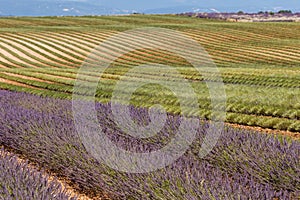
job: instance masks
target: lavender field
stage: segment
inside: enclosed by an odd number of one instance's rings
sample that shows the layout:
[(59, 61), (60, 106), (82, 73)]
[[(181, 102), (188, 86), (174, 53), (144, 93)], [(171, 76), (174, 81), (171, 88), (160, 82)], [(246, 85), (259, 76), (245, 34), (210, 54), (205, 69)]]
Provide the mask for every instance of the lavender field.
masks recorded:
[(57, 180), (50, 180), (50, 177), (35, 169), (33, 169), (26, 163), (21, 163), (18, 157), (9, 154), (2, 148), (0, 151), (0, 163), (1, 161), (0, 170), (0, 178), (1, 182), (0, 195), (1, 199), (9, 200), (20, 199), (43, 199), (47, 200), (54, 199), (69, 200), (73, 200), (77, 199), (77, 197), (67, 192)]
[[(71, 101), (1, 90), (0, 95), (0, 137), (1, 145), (12, 148), (29, 158), (33, 162), (52, 171), (70, 180), (78, 190), (90, 194), (91, 197), (101, 194), (108, 196), (113, 199), (295, 199), (299, 196), (300, 184), (300, 164), (299, 160), (300, 146), (299, 142), (260, 133), (226, 127), (212, 152), (203, 159), (199, 158), (198, 151), (206, 130), (208, 122), (203, 122), (197, 132), (197, 138), (187, 152), (183, 156), (170, 166), (154, 172), (141, 174), (134, 174), (118, 172), (97, 161), (86, 151), (77, 134), (72, 117), (72, 108)], [(105, 134), (119, 146), (135, 152), (149, 152), (161, 147), (167, 142), (180, 122), (180, 116), (168, 114), (166, 125), (158, 135), (149, 139), (135, 139), (122, 133), (111, 120), (111, 112), (109, 104), (96, 103), (96, 106), (99, 122), (105, 129)], [(0, 197), (6, 199), (8, 192), (12, 192), (16, 195), (23, 195), (31, 200), (35, 194), (25, 193), (22, 189), (9, 191), (9, 188), (22, 184), (27, 172), (19, 172), (20, 168), (13, 159), (5, 157), (0, 167), (11, 166), (11, 175), (20, 177), (14, 183), (2, 169), (0, 177), (2, 190)], [(35, 187), (39, 187), (46, 199), (47, 191), (56, 190), (59, 195), (64, 195), (52, 186), (38, 186), (44, 183), (42, 179), (37, 178), (36, 182), (26, 184), (29, 190), (36, 191)], [(149, 119), (146, 109), (132, 107), (131, 112), (136, 119), (146, 123)]]
[(220, 200), (296, 200), (300, 198), (300, 38), (299, 13), (279, 13), (264, 12), (255, 14), (239, 13), (193, 13), (158, 15), (135, 14), (120, 16), (75, 16), (19, 17), (0, 17), (0, 200), (51, 200), (61, 199), (96, 200), (100, 199), (119, 200)]

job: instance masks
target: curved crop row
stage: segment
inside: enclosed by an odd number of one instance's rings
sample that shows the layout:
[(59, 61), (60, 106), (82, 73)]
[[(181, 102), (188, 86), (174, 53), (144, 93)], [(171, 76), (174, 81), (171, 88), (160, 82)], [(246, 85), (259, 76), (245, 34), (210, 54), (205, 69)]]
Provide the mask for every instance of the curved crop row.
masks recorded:
[(50, 181), (50, 177), (43, 173), (36, 170), (29, 166), (27, 162), (23, 162), (19, 161), (17, 157), (9, 154), (2, 148), (0, 151), (0, 198), (5, 200), (22, 199), (38, 199), (49, 200), (53, 199), (70, 200), (76, 200), (77, 197), (68, 193), (56, 179)]
[[(239, 196), (246, 199), (292, 199), (299, 195), (299, 177), (298, 170), (299, 142), (295, 141), (288, 143), (285, 139), (281, 141), (274, 137), (259, 133), (238, 130), (227, 127), (222, 133), (213, 151), (204, 159), (200, 159), (198, 154), (209, 123), (203, 123), (197, 130), (195, 141), (184, 155), (171, 165), (163, 169), (154, 172), (136, 174), (119, 172), (108, 167), (104, 163), (95, 161), (91, 155), (87, 152), (77, 134), (73, 119), (71, 115), (72, 109), (71, 101), (48, 98), (43, 98), (29, 94), (0, 91), (1, 96), (0, 131), (4, 133), (0, 139), (6, 145), (14, 148), (30, 158), (34, 161), (68, 179), (90, 194), (105, 194), (114, 199), (194, 199), (204, 199), (209, 197), (217, 199), (231, 199)], [(99, 122), (110, 139), (121, 147), (129, 151), (148, 152), (158, 149), (168, 143), (180, 121), (177, 115), (168, 115), (166, 125), (158, 135), (145, 141), (128, 137), (113, 123), (109, 105), (97, 103), (96, 107)], [(147, 110), (130, 107), (133, 117), (139, 121), (146, 122), (150, 120), (147, 116)]]
[[(297, 109), (288, 109), (265, 105), (254, 106), (250, 104), (240, 103), (232, 102), (234, 103), (228, 103), (226, 112), (228, 116), (226, 121), (229, 122), (254, 126), (260, 126), (260, 127), (284, 130), (299, 131), (299, 127), (298, 127), (300, 115)], [(132, 103), (138, 106), (145, 107), (149, 107), (154, 103), (159, 101), (163, 105), (164, 105), (169, 112), (177, 113), (181, 113), (180, 108), (177, 102), (177, 99), (170, 95), (157, 93), (153, 96), (152, 88), (143, 88), (142, 92), (136, 92), (132, 98)], [(74, 81), (65, 79), (59, 79), (50, 77), (46, 78), (42, 76), (34, 76), (37, 78), (43, 78), (48, 81), (52, 81), (54, 84), (50, 84), (43, 81), (34, 80), (29, 78), (10, 76), (8, 74), (2, 75), (0, 73), (0, 77), (23, 84), (44, 89), (72, 94)], [(109, 78), (103, 82), (96, 95), (101, 101), (105, 101), (111, 98), (111, 93), (114, 89), (114, 80)], [(191, 115), (199, 116), (207, 119), (211, 118), (210, 106), (209, 99), (206, 99), (203, 95), (199, 97), (200, 110), (196, 111), (189, 111)], [(88, 75), (85, 80), (93, 81), (97, 80), (97, 78)], [(117, 91), (121, 94), (128, 94), (124, 91)], [(137, 77), (134, 79), (128, 81), (137, 81)], [(122, 95), (118, 98), (122, 101)], [(164, 99), (161, 98), (162, 95)]]

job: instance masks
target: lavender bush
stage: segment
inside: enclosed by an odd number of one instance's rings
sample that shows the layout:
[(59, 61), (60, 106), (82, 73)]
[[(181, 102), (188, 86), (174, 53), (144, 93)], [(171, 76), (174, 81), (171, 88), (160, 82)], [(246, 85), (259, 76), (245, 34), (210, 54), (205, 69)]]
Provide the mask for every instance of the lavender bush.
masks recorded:
[[(152, 173), (134, 174), (119, 172), (108, 167), (100, 161), (95, 160), (86, 150), (80, 141), (75, 129), (72, 114), (71, 101), (51, 98), (44, 98), (28, 94), (5, 91), (0, 91), (0, 138), (1, 144), (14, 148), (41, 166), (49, 169), (72, 181), (78, 188), (92, 196), (98, 194), (104, 194), (114, 199), (270, 199), (274, 198), (285, 199), (294, 199), (299, 196), (300, 186), (300, 145), (298, 141), (288, 141), (284, 138), (281, 139), (255, 132), (243, 131), (227, 127), (212, 152), (204, 159), (199, 159), (198, 152), (209, 123), (203, 122), (197, 133), (197, 138), (186, 153), (172, 165)], [(98, 122), (107, 136), (120, 147), (130, 151), (141, 152), (150, 152), (160, 148), (169, 142), (180, 123), (180, 116), (168, 114), (165, 126), (155, 137), (144, 139), (139, 139), (131, 137), (119, 130), (113, 120), (109, 104), (95, 103), (98, 116)], [(147, 109), (130, 107), (133, 120), (139, 123), (145, 124), (149, 123), (149, 117)]]
[(10, 200), (19, 199), (19, 200), (26, 199), (37, 199), (50, 200), (54, 199), (69, 200), (74, 200), (78, 197), (73, 197), (64, 190), (62, 188), (61, 184), (55, 180), (50, 181), (48, 176), (36, 170), (31, 168), (27, 163), (22, 163), (14, 156), (10, 155), (2, 148), (0, 151), (0, 199)]

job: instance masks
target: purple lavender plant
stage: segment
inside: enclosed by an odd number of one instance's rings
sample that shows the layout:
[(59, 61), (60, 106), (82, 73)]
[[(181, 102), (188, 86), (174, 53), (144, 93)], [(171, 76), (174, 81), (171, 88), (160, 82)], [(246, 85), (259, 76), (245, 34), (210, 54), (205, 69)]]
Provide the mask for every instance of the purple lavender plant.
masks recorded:
[[(1, 144), (17, 150), (41, 166), (53, 171), (70, 180), (82, 190), (91, 194), (105, 194), (114, 199), (249, 199), (294, 199), (299, 196), (300, 186), (300, 164), (299, 160), (300, 150), (299, 141), (289, 141), (260, 133), (235, 129), (227, 127), (212, 152), (204, 159), (200, 159), (198, 154), (209, 123), (203, 122), (197, 132), (197, 138), (186, 153), (174, 163), (166, 168), (149, 173), (139, 174), (133, 174), (116, 171), (108, 167), (100, 160), (95, 160), (86, 150), (78, 136), (73, 122), (71, 101), (51, 98), (45, 98), (28, 94), (0, 90), (0, 138)], [(168, 143), (181, 123), (180, 116), (168, 113), (166, 123), (162, 130), (154, 137), (143, 139), (134, 138), (122, 132), (114, 122), (109, 104), (95, 103), (98, 116), (98, 122), (107, 136), (118, 146), (126, 150), (141, 153), (149, 152), (159, 149)], [(130, 108), (132, 119), (142, 124), (149, 123), (148, 109), (131, 107)]]
[(22, 163), (14, 156), (10, 155), (2, 148), (0, 151), (0, 199), (10, 200), (17, 199), (39, 199), (48, 200), (53, 199), (70, 200), (74, 200), (78, 197), (73, 197), (64, 190), (61, 185), (57, 180), (52, 180), (50, 181), (48, 176), (36, 170), (31, 168), (27, 163)]

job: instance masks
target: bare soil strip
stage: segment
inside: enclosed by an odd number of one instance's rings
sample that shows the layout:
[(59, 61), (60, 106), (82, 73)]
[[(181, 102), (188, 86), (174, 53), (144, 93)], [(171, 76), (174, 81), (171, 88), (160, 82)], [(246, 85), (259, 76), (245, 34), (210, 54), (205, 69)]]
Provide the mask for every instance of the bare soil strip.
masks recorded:
[[(36, 51), (38, 51), (42, 52), (47, 55), (51, 55), (55, 59), (60, 59), (71, 64), (74, 64), (62, 58), (66, 58), (71, 60), (76, 59), (69, 55), (60, 51), (53, 47), (48, 45), (43, 42), (38, 41), (30, 38), (28, 36), (19, 34), (20, 35), (13, 37), (16, 39), (17, 39), (23, 43), (36, 49)], [(61, 57), (56, 56), (59, 55), (61, 55)], [(57, 55), (55, 55), (53, 54), (56, 53)], [(46, 50), (48, 51), (44, 50), (44, 49), (48, 49)], [(43, 49), (41, 47), (45, 48)]]
[(279, 130), (265, 128), (254, 126), (249, 126), (236, 124), (230, 123), (224, 123), (227, 125), (231, 127), (232, 127), (240, 129), (255, 131), (257, 131), (261, 133), (265, 133), (274, 135), (278, 135), (287, 136), (295, 140), (300, 140), (300, 133), (298, 132), (294, 132)]
[(53, 34), (42, 34), (40, 33), (36, 35), (37, 37), (61, 44), (65, 46), (71, 50), (72, 50), (72, 53), (75, 53), (81, 56), (85, 57), (91, 52), (92, 48), (85, 46), (81, 45), (79, 42), (75, 42), (70, 39), (67, 39), (63, 37), (64, 36), (59, 37)]
[[(20, 43), (20, 45), (25, 45), (30, 47), (36, 50), (34, 51), (38, 53), (36, 54), (43, 53), (45, 55), (47, 55), (51, 58), (44, 59), (44, 56), (40, 55), (39, 59), (43, 59), (48, 62), (47, 60), (49, 60), (49, 65), (52, 66), (51, 63), (55, 63), (62, 66), (68, 67), (70, 67), (65, 64), (72, 65), (74, 64), (70, 62), (63, 58), (59, 57), (53, 53), (48, 48), (48, 51), (37, 46), (37, 45), (24, 40), (24, 38), (21, 39), (13, 36), (11, 36), (7, 34), (9, 37), (13, 37), (14, 39)], [(61, 61), (66, 63), (64, 64), (55, 61)], [(57, 53), (56, 51), (55, 53)]]
[(54, 46), (56, 46), (67, 52), (69, 52), (79, 57), (83, 57), (82, 58), (86, 57), (87, 52), (85, 52), (81, 49), (71, 44), (69, 44), (62, 40), (54, 39), (53, 40), (52, 36), (48, 37), (41, 34), (31, 34), (31, 36), (35, 36), (37, 38), (41, 41), (46, 42)]
[[(11, 64), (12, 65), (16, 66), (18, 65), (11, 62), (8, 59), (10, 59), (15, 61), (16, 62), (23, 63), (21, 64), (25, 64), (27, 63), (18, 58), (13, 55), (7, 51), (3, 49), (2, 48), (1, 44), (2, 45), (0, 42), (0, 52), (3, 56), (4, 57), (0, 56), (0, 61), (4, 62), (5, 63)], [(5, 58), (9, 58), (7, 59)]]
[[(41, 62), (37, 59), (36, 58), (40, 55), (37, 53), (32, 51), (21, 45), (10, 40), (4, 39), (6, 38), (1, 38), (0, 40), (1, 44), (10, 50), (14, 52), (24, 59), (28, 60), (29, 61), (37, 64), (41, 64), (43, 65), (45, 64)], [(20, 50), (26, 51), (27, 52), (26, 54)], [(31, 65), (33, 66), (32, 63)], [(23, 59), (22, 61), (24, 61)]]
[[(231, 43), (231, 45), (223, 44), (224, 47), (228, 47), (229, 49), (233, 49), (244, 52), (244, 55), (247, 56), (251, 55), (256, 56), (259, 58), (266, 58), (266, 56), (268, 56), (276, 59), (288, 61), (294, 61), (294, 59), (298, 59), (298, 57), (296, 56), (287, 55), (287, 52), (281, 51), (282, 52), (274, 51), (272, 48), (272, 51), (263, 47), (256, 47), (256, 50), (258, 51), (252, 51), (254, 50), (250, 47), (246, 47), (242, 48), (239, 46), (235, 44), (234, 47)], [(222, 40), (214, 38), (209, 38), (209, 36), (207, 34), (205, 37), (201, 38), (196, 32), (192, 33), (187, 33), (187, 35), (188, 35), (195, 38), (208, 45), (218, 46), (219, 48), (220, 44), (219, 42), (223, 42)], [(232, 52), (229, 54), (234, 55), (239, 55), (237, 54), (233, 54)]]
[(7, 74), (5, 75), (17, 77), (29, 80), (37, 81), (51, 84), (57, 84), (57, 83), (41, 79), (27, 76), (23, 75), (17, 74), (6, 72), (2, 72), (2, 74)]
[(0, 82), (9, 84), (23, 87), (28, 88), (42, 90), (41, 88), (35, 87), (21, 83), (14, 81), (9, 80), (1, 78), (0, 77)]
[[(40, 52), (38, 51), (34, 51), (30, 49), (22, 44), (18, 42), (16, 42), (10, 39), (5, 38), (2, 36), (1, 40), (6, 41), (8, 43), (10, 43), (16, 47), (23, 50), (27, 52), (27, 57), (28, 57), (36, 62), (41, 64), (46, 65), (45, 63), (39, 61), (38, 59), (40, 59), (46, 62), (50, 63), (53, 61), (49, 59), (40, 54)], [(48, 66), (51, 66), (51, 64), (48, 64)]]

